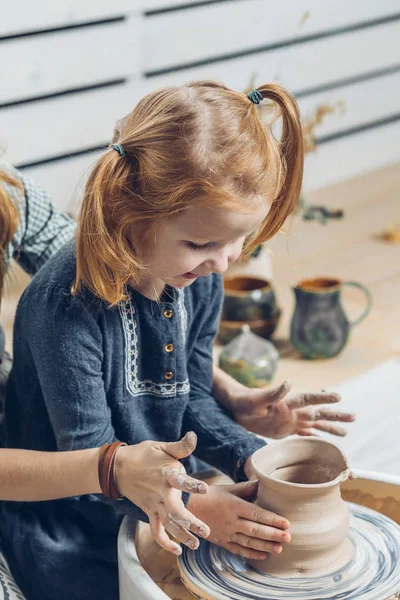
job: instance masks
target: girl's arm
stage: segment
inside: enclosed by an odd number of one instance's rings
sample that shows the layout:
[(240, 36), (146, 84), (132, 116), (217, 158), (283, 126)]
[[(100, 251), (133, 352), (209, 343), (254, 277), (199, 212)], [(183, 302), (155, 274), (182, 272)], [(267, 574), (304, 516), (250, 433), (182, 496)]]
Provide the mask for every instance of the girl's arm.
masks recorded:
[(290, 382), (286, 381), (280, 386), (272, 389), (268, 387), (251, 389), (238, 382), (214, 364), (213, 371), (213, 384), (212, 393), (219, 403), (232, 413), (235, 421), (254, 433), (267, 437), (276, 439), (295, 434), (302, 435), (315, 435), (314, 429), (330, 433), (339, 436), (344, 436), (347, 432), (340, 423), (349, 423), (355, 420), (355, 414), (320, 406), (335, 404), (341, 400), (339, 394), (326, 392), (308, 393), (287, 396), (291, 387)]

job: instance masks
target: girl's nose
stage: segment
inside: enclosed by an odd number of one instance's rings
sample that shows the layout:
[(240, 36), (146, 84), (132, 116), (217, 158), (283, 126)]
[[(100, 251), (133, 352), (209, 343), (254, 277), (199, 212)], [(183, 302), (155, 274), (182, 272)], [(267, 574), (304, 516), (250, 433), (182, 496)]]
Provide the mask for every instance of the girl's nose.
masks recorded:
[(241, 253), (242, 243), (235, 243), (225, 247), (216, 252), (206, 263), (210, 271), (221, 274), (225, 272), (228, 268), (229, 264), (237, 260)]

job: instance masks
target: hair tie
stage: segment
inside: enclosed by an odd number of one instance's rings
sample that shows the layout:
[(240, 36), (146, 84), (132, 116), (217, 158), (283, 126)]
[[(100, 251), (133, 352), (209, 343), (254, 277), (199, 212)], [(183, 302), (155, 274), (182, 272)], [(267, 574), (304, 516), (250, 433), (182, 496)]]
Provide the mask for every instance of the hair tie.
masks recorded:
[(263, 100), (263, 96), (262, 95), (257, 89), (252, 89), (247, 95), (247, 96), (252, 103), (258, 105)]
[(126, 156), (127, 152), (126, 152), (123, 147), (120, 143), (116, 143), (111, 145), (111, 147), (119, 153), (120, 157), (122, 157)]

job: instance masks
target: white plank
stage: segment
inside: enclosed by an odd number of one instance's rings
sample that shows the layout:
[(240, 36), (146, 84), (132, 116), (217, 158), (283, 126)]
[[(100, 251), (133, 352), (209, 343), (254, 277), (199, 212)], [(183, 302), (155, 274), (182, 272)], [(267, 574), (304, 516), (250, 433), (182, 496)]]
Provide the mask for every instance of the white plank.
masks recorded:
[(179, 71), (150, 78), (153, 87), (178, 84), (197, 79), (210, 79), (221, 81), (236, 90), (246, 90), (252, 84), (258, 85), (271, 81), (279, 81), (293, 92), (302, 90), (400, 64), (400, 21), (391, 23), (355, 32), (351, 32), (333, 37), (231, 60)]
[(77, 214), (85, 183), (90, 171), (96, 160), (101, 155), (101, 151), (89, 154), (23, 170), (23, 173), (28, 175), (41, 183), (51, 196), (55, 205), (59, 210), (73, 214)]
[(337, 109), (335, 113), (326, 115), (325, 119), (315, 130), (318, 137), (324, 136), (348, 129), (358, 125), (368, 123), (398, 113), (400, 109), (399, 103), (400, 93), (400, 71), (393, 74), (342, 87), (300, 99), (299, 104), (303, 118), (314, 114), (317, 107), (325, 104), (334, 106), (343, 103), (344, 113)]
[(174, 7), (178, 10), (181, 5), (192, 5), (194, 6), (202, 0), (137, 0), (140, 6), (141, 10), (146, 11), (159, 10), (163, 10)]
[(350, 178), (384, 166), (400, 162), (400, 121), (330, 142), (319, 147), (316, 152), (307, 155), (306, 160), (304, 187), (306, 192), (324, 187)]
[(111, 87), (24, 104), (0, 110), (0, 146), (5, 152), (5, 159), (14, 164), (22, 164), (64, 154), (86, 148), (94, 147), (110, 141), (116, 121), (132, 110), (143, 94), (140, 84), (134, 79), (128, 83)]
[(140, 3), (132, 0), (114, 0), (110, 2), (106, 0), (63, 0), (36, 0), (32, 2), (25, 0), (13, 0), (2, 13), (0, 23), (0, 37), (4, 36), (53, 28), (69, 26), (81, 23), (122, 16), (132, 12), (136, 9), (140, 10)]
[(0, 63), (4, 66), (2, 70), (2, 84), (0, 90), (0, 103), (97, 83), (130, 75), (135, 75), (139, 70), (139, 29), (140, 17), (132, 17), (126, 21), (73, 30), (69, 30), (38, 36), (14, 39), (0, 43)]
[(363, 0), (363, 2), (350, 2), (346, 0), (298, 0), (281, 0), (278, 4), (273, 0), (234, 0), (162, 14), (145, 19), (144, 24), (143, 64), (146, 72), (201, 60), (208, 57), (219, 56), (301, 37), (372, 20), (397, 13), (399, 9), (398, 0)]
[(191, 4), (195, 5), (198, 0), (115, 0), (111, 2), (107, 0), (60, 0), (36, 0), (32, 2), (25, 0), (14, 0), (8, 4), (7, 9), (2, 11), (0, 23), (0, 37), (53, 28), (69, 26), (92, 21), (129, 15), (141, 12), (170, 7), (176, 7), (183, 4)]
[[(18, 164), (35, 161), (110, 142), (115, 122), (129, 112), (143, 95), (152, 88), (152, 80), (143, 81), (138, 79), (123, 85), (11, 107), (0, 111), (0, 145), (5, 151), (5, 159), (14, 164)], [(333, 104), (340, 102), (344, 103), (345, 111), (327, 115), (323, 123), (315, 130), (319, 137), (386, 117), (398, 112), (399, 108), (398, 101), (400, 94), (400, 71), (393, 74), (342, 87), (300, 99), (300, 107), (304, 117), (311, 115), (318, 105), (326, 103)]]

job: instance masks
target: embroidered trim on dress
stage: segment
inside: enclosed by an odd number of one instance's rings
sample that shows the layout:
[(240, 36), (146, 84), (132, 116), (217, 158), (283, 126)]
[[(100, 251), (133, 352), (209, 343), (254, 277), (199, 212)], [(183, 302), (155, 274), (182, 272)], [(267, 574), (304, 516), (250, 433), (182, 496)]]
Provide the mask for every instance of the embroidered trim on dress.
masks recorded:
[(177, 303), (179, 315), (180, 315), (182, 331), (184, 336), (184, 338), (186, 338), (187, 328), (187, 313), (186, 308), (184, 302), (184, 288), (182, 288), (177, 290), (178, 294)]
[[(137, 323), (135, 316), (135, 307), (128, 293), (127, 299), (121, 302), (119, 306), (125, 337), (126, 346), (125, 351), (125, 363), (126, 383), (128, 391), (135, 396), (149, 394), (153, 394), (162, 397), (166, 397), (187, 394), (190, 390), (190, 386), (188, 378), (184, 382), (166, 383), (156, 383), (150, 380), (139, 380), (138, 373), (138, 346)], [(183, 329), (187, 319), (186, 310), (182, 301), (183, 308), (178, 309), (181, 315), (181, 323)]]

